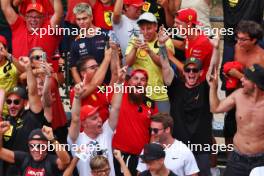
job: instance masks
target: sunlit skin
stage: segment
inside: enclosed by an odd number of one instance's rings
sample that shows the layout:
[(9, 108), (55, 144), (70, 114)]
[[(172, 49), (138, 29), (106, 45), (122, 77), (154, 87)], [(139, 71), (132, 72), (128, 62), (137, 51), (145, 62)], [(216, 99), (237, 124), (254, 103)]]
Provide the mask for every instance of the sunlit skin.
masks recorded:
[(13, 101), (14, 101), (15, 100), (19, 100), (19, 104), (17, 105), (14, 104), (14, 102), (11, 103), (13, 104), (7, 105), (9, 114), (9, 115), (13, 117), (17, 117), (22, 110), (23, 110), (25, 105), (26, 105), (26, 101), (24, 100), (19, 96), (15, 94), (11, 94), (5, 99), (9, 99)]
[(107, 165), (102, 168), (103, 169), (92, 170), (92, 176), (109, 176), (110, 172), (110, 167), (111, 166)]
[(82, 80), (86, 74), (86, 78), (87, 82), (90, 82), (96, 72), (98, 68), (98, 64), (97, 64), (96, 60), (92, 59), (89, 59), (85, 64), (82, 71), (81, 72)]
[[(184, 77), (185, 79), (185, 83), (186, 87), (191, 88), (192, 88), (198, 85), (199, 83), (199, 78), (200, 78), (202, 74), (202, 70), (201, 70), (197, 73), (195, 73), (192, 71), (188, 73), (184, 71), (183, 72)], [(197, 65), (192, 64), (190, 64), (186, 67), (192, 69), (198, 68), (195, 66)]]
[(164, 158), (160, 158), (160, 159), (149, 161), (146, 162), (147, 167), (150, 172), (154, 174), (156, 173), (160, 173), (159, 172), (162, 168), (164, 164)]
[(95, 138), (100, 134), (103, 132), (102, 125), (103, 127), (103, 123), (101, 117), (100, 117), (98, 112), (96, 113), (90, 117), (86, 118), (81, 124), (84, 129), (84, 132), (90, 136), (91, 138)]
[(83, 12), (83, 13), (76, 14), (76, 23), (80, 29), (81, 28), (88, 29), (92, 27), (93, 25), (92, 26), (93, 17), (92, 15), (88, 15), (87, 12)]
[(125, 13), (127, 17), (133, 20), (137, 20), (141, 14), (142, 6), (138, 7), (131, 5), (126, 5), (125, 9), (126, 9)]
[(143, 73), (139, 72), (138, 72), (134, 74), (130, 79), (128, 83), (129, 86), (136, 87), (136, 92), (132, 92), (137, 95), (142, 94), (142, 90), (143, 88), (145, 89), (147, 85), (147, 79)]
[(242, 77), (241, 80), (242, 86), (243, 88), (243, 92), (246, 94), (250, 94), (254, 92), (255, 88), (255, 84), (251, 81), (245, 77)]
[(242, 48), (245, 49), (249, 50), (255, 46), (256, 40), (257, 39), (251, 39), (248, 34), (244, 33), (238, 33), (236, 37), (237, 41), (237, 45)]
[(156, 23), (142, 23), (144, 24), (140, 24), (140, 33), (142, 33), (144, 37), (144, 40), (147, 42), (151, 42), (155, 40), (157, 36), (157, 29), (158, 27)]
[(27, 12), (25, 16), (26, 25), (29, 32), (33, 32), (32, 28), (35, 29), (40, 28), (42, 27), (44, 22), (44, 18), (42, 14), (34, 10), (30, 10), (32, 11)]
[[(31, 155), (34, 161), (40, 161), (44, 160), (47, 155), (47, 149), (48, 142), (44, 140), (32, 140), (28, 142), (29, 146), (30, 155)], [(38, 135), (34, 135), (33, 138), (37, 138), (39, 137)], [(35, 144), (33, 145), (37, 147), (30, 147), (31, 144)], [(45, 148), (46, 150), (44, 150)]]
[(102, 4), (104, 4), (106, 6), (110, 6), (112, 4), (112, 0), (100, 0)]

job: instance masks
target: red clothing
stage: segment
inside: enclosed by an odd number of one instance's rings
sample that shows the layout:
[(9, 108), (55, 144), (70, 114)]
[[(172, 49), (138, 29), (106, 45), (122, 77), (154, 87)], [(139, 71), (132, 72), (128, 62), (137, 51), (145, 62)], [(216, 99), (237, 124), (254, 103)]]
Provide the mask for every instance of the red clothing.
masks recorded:
[(149, 99), (143, 104), (140, 106), (131, 103), (128, 98), (128, 94), (126, 92), (123, 96), (122, 102), (120, 110), (118, 122), (115, 135), (114, 135), (112, 143), (113, 144), (113, 148), (118, 149), (124, 152), (131, 154), (139, 155), (143, 148), (145, 144), (149, 143), (150, 137), (149, 131), (150, 123), (150, 116), (158, 112), (157, 108), (154, 104), (154, 102)]
[(106, 6), (103, 5), (100, 0), (97, 0), (93, 7), (92, 6), (93, 16), (93, 24), (98, 27), (100, 27), (107, 30), (112, 30), (112, 20), (111, 16), (113, 12), (114, 8), (114, 5)]
[(203, 65), (202, 70), (203, 68), (203, 73), (201, 77), (201, 81), (204, 81), (206, 78), (206, 74), (209, 68), (212, 54), (213, 50), (213, 47), (210, 42), (207, 36), (203, 34), (200, 34), (196, 39), (192, 40), (188, 40), (188, 38), (187, 37), (186, 42), (185, 53), (186, 59), (193, 57), (201, 60)]
[[(14, 57), (18, 58), (21, 56), (27, 56), (30, 50), (34, 47), (42, 47), (47, 54), (47, 61), (52, 64), (52, 66), (55, 72), (58, 72), (58, 68), (59, 68), (58, 64), (58, 60), (52, 60), (51, 58), (55, 52), (59, 45), (60, 40), (61, 38), (60, 36), (52, 35), (43, 35), (41, 39), (40, 34), (38, 31), (38, 35), (32, 32), (32, 33), (28, 31), (25, 20), (20, 16), (19, 16), (16, 21), (12, 26), (11, 24), (12, 36), (12, 43), (13, 53)], [(50, 20), (45, 20), (44, 25), (43, 23), (43, 28), (47, 29), (50, 24)]]
[[(99, 111), (98, 109), (101, 119), (102, 117), (103, 122), (107, 120), (109, 116), (109, 103), (108, 98), (105, 93), (99, 92), (97, 88), (90, 96), (88, 96), (82, 100), (81, 105), (91, 105), (95, 107), (99, 107)], [(74, 95), (74, 89), (71, 89), (70, 92), (70, 103), (72, 106)]]
[[(49, 17), (53, 15), (54, 14), (54, 10), (52, 4), (51, 5), (50, 0), (35, 0), (35, 2), (42, 5), (44, 10), (44, 15), (45, 17)], [(19, 11), (21, 15), (25, 16), (26, 12), (27, 6), (32, 3), (32, 0), (23, 0), (19, 7)]]
[(67, 7), (68, 7), (66, 15), (65, 20), (66, 21), (70, 22), (72, 24), (76, 24), (75, 19), (75, 15), (73, 13), (73, 9), (75, 6), (76, 5), (80, 3), (88, 3), (89, 5), (89, 0), (67, 0)]
[(58, 84), (55, 78), (51, 77), (50, 79), (51, 83), (51, 94), (55, 101), (52, 104), (52, 120), (51, 125), (52, 129), (56, 129), (60, 127), (62, 127), (66, 125), (67, 121), (66, 115), (63, 107), (60, 95), (59, 90)]

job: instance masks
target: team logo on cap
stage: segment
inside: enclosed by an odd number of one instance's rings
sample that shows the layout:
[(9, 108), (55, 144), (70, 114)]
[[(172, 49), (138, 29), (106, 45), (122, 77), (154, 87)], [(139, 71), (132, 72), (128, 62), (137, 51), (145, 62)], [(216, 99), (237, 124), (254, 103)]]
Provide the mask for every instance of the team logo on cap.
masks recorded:
[(192, 15), (189, 15), (188, 18), (189, 21), (191, 21), (193, 17)]
[(252, 72), (255, 72), (255, 68), (254, 65), (249, 68)]
[(196, 58), (190, 58), (190, 61), (194, 62), (195, 60), (196, 62)]

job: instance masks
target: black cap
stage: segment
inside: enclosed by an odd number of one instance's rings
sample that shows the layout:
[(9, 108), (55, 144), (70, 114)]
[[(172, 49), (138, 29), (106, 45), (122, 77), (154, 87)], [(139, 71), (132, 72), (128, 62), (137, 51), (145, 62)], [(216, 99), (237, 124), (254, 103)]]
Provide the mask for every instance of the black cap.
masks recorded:
[(140, 155), (140, 158), (144, 161), (149, 161), (156, 160), (161, 158), (165, 158), (165, 151), (164, 151), (162, 146), (160, 144), (154, 143), (150, 143), (152, 144), (146, 144), (144, 147), (144, 151), (143, 155)]
[(27, 92), (25, 88), (24, 87), (16, 86), (17, 87), (13, 87), (10, 91), (9, 90), (6, 96), (7, 97), (11, 94), (16, 94), (22, 98), (23, 99), (27, 99), (28, 97), (27, 96)]
[[(43, 134), (41, 129), (36, 129), (32, 130), (28, 137), (28, 141), (33, 140), (47, 140), (45, 141), (49, 140), (43, 135), (45, 134)], [(38, 137), (33, 137), (36, 135), (40, 136)]]
[(264, 68), (261, 66), (257, 64), (254, 64), (254, 65), (250, 67), (245, 69), (244, 72), (245, 77), (247, 78), (256, 84), (260, 89), (264, 90)]
[(187, 59), (184, 64), (184, 68), (185, 68), (190, 64), (195, 64), (198, 69), (201, 70), (202, 68), (202, 63), (200, 59), (194, 58), (193, 57), (188, 59)]

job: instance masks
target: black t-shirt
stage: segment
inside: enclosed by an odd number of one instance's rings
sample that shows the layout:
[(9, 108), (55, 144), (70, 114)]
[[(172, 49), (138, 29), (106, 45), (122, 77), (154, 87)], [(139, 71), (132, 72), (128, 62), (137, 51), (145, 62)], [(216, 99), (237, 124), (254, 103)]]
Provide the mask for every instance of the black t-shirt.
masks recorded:
[[(238, 2), (233, 1), (229, 0), (223, 0), (224, 21), (224, 26), (226, 29), (231, 28), (233, 28), (235, 33), (235, 30), (238, 24), (241, 20), (251, 20), (257, 22), (257, 23), (262, 24), (263, 20), (264, 2), (263, 0), (238, 0)], [(230, 44), (234, 45), (235, 43), (235, 36), (233, 35), (224, 35), (224, 40)]]
[[(82, 38), (78, 37), (75, 41), (72, 42), (70, 58), (70, 67), (76, 67), (77, 61), (88, 56), (93, 56), (99, 65), (103, 62), (104, 56), (104, 52), (107, 40), (108, 41), (109, 40), (108, 31), (101, 29), (101, 35), (96, 35), (92, 37), (88, 38), (86, 37)], [(110, 81), (111, 77), (110, 66), (107, 71), (104, 83), (108, 84)]]
[(164, 8), (160, 5), (158, 4), (156, 0), (145, 0), (142, 9), (143, 12), (148, 12), (153, 13), (156, 17), (158, 21), (158, 26), (164, 25), (164, 27), (167, 27), (166, 21)]
[(48, 176), (55, 176), (60, 175), (61, 172), (59, 170), (56, 163), (57, 157), (58, 156), (47, 154), (47, 155), (45, 159), (43, 161), (37, 162), (33, 160), (29, 153), (17, 151), (14, 152), (15, 156), (15, 164), (20, 170), (21, 175), (24, 176), (31, 176), (35, 175)]
[[(149, 170), (147, 170), (139, 174), (139, 176), (152, 176)], [(171, 170), (168, 175), (169, 176), (176, 176), (178, 175), (174, 174)]]
[[(187, 88), (182, 80), (178, 79), (175, 76), (170, 86), (168, 86), (168, 94), (171, 106), (170, 113), (174, 120), (173, 136), (177, 139), (187, 144), (191, 143), (192, 144), (212, 144), (212, 119), (213, 115), (210, 111), (209, 96), (209, 86), (205, 81), (193, 88)], [(192, 151), (195, 152), (201, 152), (199, 151)]]
[[(31, 131), (38, 128), (42, 128), (43, 125), (50, 125), (46, 120), (44, 116), (44, 112), (43, 110), (39, 113), (36, 114), (30, 110), (26, 110), (21, 113), (21, 116), (15, 119), (14, 117), (7, 117), (3, 119), (9, 121), (11, 125), (10, 128), (4, 135), (3, 141), (4, 141), (3, 145), (4, 147), (13, 151), (22, 151), (27, 152), (28, 150), (28, 137)], [(3, 168), (4, 176), (14, 175), (15, 176), (16, 175), (18, 171), (15, 165), (5, 162), (4, 161)]]
[(22, 112), (20, 117), (15, 118), (13, 117), (8, 117), (3, 119), (6, 120), (10, 122), (11, 126), (10, 125), (10, 130), (4, 134), (4, 147), (14, 151), (18, 150), (19, 151), (28, 151), (28, 147), (27, 145), (28, 141), (28, 137), (31, 131), (38, 128), (42, 128), (43, 125), (48, 125), (48, 123), (45, 118), (43, 109), (40, 113), (36, 114), (30, 110), (26, 110)]

